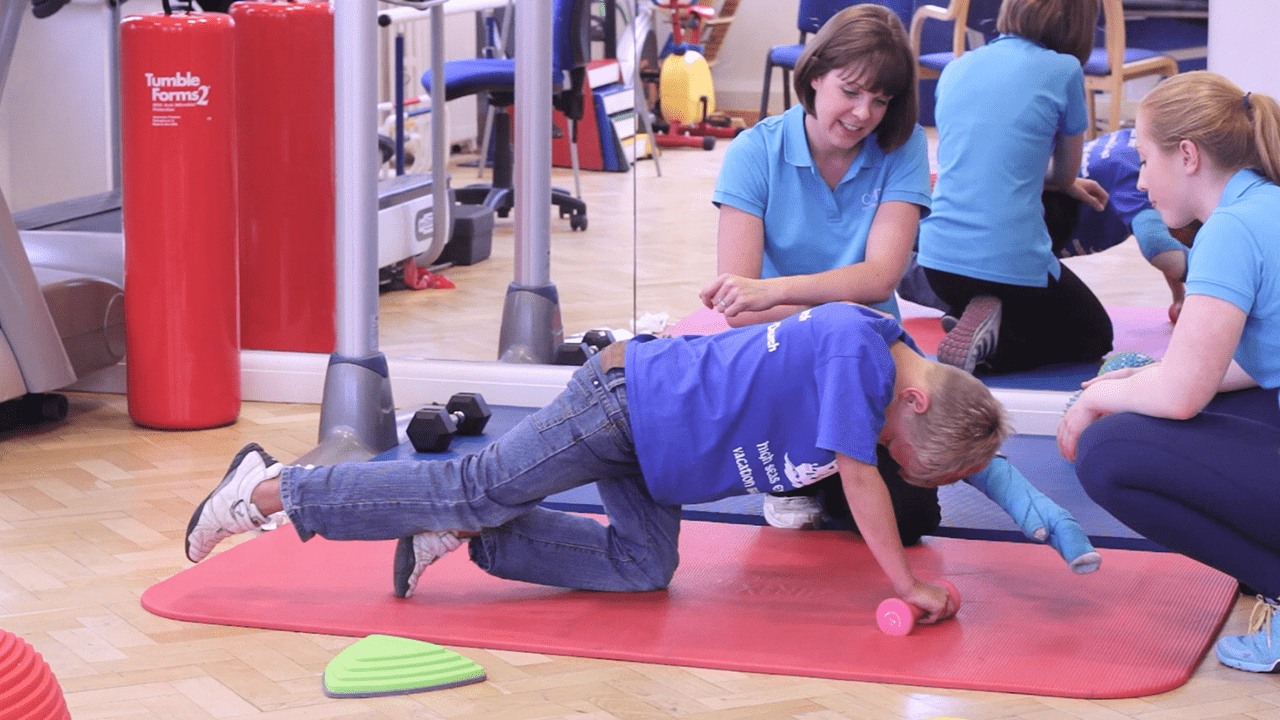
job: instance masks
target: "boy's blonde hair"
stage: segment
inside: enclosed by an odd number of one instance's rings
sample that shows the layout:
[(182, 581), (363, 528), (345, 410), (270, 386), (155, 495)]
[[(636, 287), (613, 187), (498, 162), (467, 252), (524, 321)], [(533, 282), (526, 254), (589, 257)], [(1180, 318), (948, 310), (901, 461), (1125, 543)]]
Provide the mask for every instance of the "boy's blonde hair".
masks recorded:
[(876, 129), (877, 143), (885, 152), (891, 152), (906, 143), (913, 133), (918, 117), (918, 105), (915, 72), (915, 59), (900, 18), (885, 6), (867, 3), (845, 8), (826, 22), (806, 45), (794, 69), (793, 86), (799, 101), (810, 116), (815, 114), (813, 81), (831, 71), (838, 72), (860, 63), (868, 72), (871, 92), (881, 92), (891, 97), (886, 112)]
[(1082, 66), (1087, 63), (1094, 47), (1099, 10), (1099, 0), (1003, 0), (997, 18), (997, 29), (999, 33), (1017, 35), (1037, 43), (1056, 52), (1075, 56)]
[(1232, 171), (1244, 168), (1254, 169), (1280, 184), (1280, 108), (1271, 96), (1255, 93), (1247, 93), (1223, 76), (1204, 71), (1192, 71), (1163, 80), (1141, 100), (1146, 133), (1163, 152), (1170, 153), (1184, 138), (1192, 141), (1221, 168)]
[(957, 479), (957, 474), (970, 472), (986, 467), (1012, 431), (1005, 409), (980, 380), (956, 367), (934, 363), (929, 371), (930, 401), (927, 411), (915, 416), (911, 430), (912, 446), (923, 468), (922, 476), (912, 476), (922, 482), (934, 485)]

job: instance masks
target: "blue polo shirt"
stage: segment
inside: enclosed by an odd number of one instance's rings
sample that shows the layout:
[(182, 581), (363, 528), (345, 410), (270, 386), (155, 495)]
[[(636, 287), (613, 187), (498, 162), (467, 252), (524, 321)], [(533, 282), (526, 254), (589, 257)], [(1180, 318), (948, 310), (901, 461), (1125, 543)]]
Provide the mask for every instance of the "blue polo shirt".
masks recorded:
[(1003, 35), (946, 65), (937, 83), (938, 179), (934, 189), (932, 214), (921, 223), (918, 261), (923, 267), (1005, 284), (1045, 287), (1049, 276), (1058, 278), (1060, 270), (1043, 217), (1042, 195), (1046, 173), (1058, 135), (1075, 136), (1088, 129), (1082, 68), (1077, 58), (1052, 51), (1019, 36)]
[[(763, 219), (765, 237), (762, 272), (764, 278), (818, 273), (865, 261), (867, 237), (880, 202), (903, 201), (930, 208), (927, 138), (919, 125), (905, 144), (891, 153), (882, 152), (874, 132), (864, 140), (858, 156), (833, 191), (815, 167), (805, 132), (803, 106), (795, 105), (781, 115), (768, 117), (734, 139), (727, 150), (712, 199), (717, 206), (728, 205)], [(897, 302), (893, 297), (875, 307), (898, 316)]]
[(836, 472), (835, 452), (872, 465), (877, 463), (876, 447), (885, 422), (885, 410), (892, 399), (897, 369), (889, 348), (898, 339), (920, 352), (897, 321), (858, 305), (828, 302), (773, 323), (752, 325), (710, 335), (634, 341), (627, 344), (627, 399), (635, 449), (649, 492), (658, 503), (678, 505), (708, 502), (728, 496), (782, 490), (803, 486)]
[(1208, 295), (1230, 302), (1246, 313), (1246, 321), (1233, 359), (1263, 388), (1280, 388), (1280, 270), (1280, 188), (1254, 170), (1245, 169), (1237, 172), (1227, 184), (1217, 207), (1197, 234), (1188, 259), (1187, 295)]

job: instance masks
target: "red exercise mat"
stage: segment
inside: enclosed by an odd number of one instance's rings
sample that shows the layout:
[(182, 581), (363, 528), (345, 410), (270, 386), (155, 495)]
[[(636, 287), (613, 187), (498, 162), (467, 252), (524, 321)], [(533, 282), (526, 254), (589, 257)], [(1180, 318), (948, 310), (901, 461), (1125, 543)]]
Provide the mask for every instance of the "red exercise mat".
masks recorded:
[(441, 644), (766, 673), (1081, 698), (1135, 697), (1168, 691), (1185, 683), (1217, 634), (1236, 597), (1235, 580), (1174, 553), (1104, 550), (1102, 570), (1082, 577), (1070, 573), (1052, 550), (1041, 545), (935, 538), (907, 551), (918, 574), (925, 579), (945, 577), (956, 585), (964, 603), (955, 619), (896, 638), (877, 630), (874, 609), (892, 592), (863, 542), (853, 534), (835, 531), (792, 531), (744, 525), (685, 522), (680, 541), (682, 562), (668, 591), (618, 594), (563, 590), (492, 578), (475, 567), (461, 548), (429, 567), (411, 600), (398, 600), (392, 593), (391, 566), (394, 542), (303, 542), (287, 527), (238, 545), (146, 590), (142, 607), (158, 615), (188, 621), (361, 637), (373, 633), (403, 636)]

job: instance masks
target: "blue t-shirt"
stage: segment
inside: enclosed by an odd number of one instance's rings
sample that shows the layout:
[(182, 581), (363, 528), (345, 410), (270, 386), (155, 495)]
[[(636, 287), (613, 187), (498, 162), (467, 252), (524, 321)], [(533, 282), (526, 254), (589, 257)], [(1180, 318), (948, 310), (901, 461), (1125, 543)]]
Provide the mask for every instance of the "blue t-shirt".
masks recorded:
[(1077, 58), (1054, 52), (1019, 36), (1001, 35), (990, 43), (964, 55), (947, 65), (937, 82), (938, 174), (931, 215), (921, 223), (918, 261), (923, 267), (1005, 284), (1045, 287), (1049, 276), (1058, 277), (1060, 270), (1043, 217), (1042, 195), (1046, 173), (1058, 136), (1076, 136), (1088, 128), (1082, 68)]
[[(797, 104), (781, 115), (768, 117), (735, 138), (727, 149), (712, 199), (717, 206), (728, 205), (763, 219), (765, 239), (761, 277), (767, 278), (818, 273), (865, 261), (867, 237), (880, 202), (903, 201), (919, 205), (927, 210), (930, 204), (927, 138), (918, 125), (904, 146), (884, 154), (874, 133), (865, 138), (859, 154), (835, 189), (831, 190), (813, 162), (804, 126), (804, 107)], [(892, 297), (875, 307), (898, 316), (896, 301)]]
[(803, 486), (836, 472), (835, 452), (875, 465), (876, 447), (893, 393), (897, 369), (888, 347), (900, 338), (917, 349), (897, 321), (857, 305), (832, 303), (806, 310), (774, 323), (754, 325), (705, 336), (688, 336), (627, 344), (627, 398), (636, 453), (651, 496), (663, 504), (695, 504), (741, 494), (785, 490)]
[(1172, 237), (1159, 215), (1151, 206), (1146, 192), (1136, 188), (1141, 161), (1136, 149), (1136, 137), (1132, 129), (1126, 128), (1097, 138), (1085, 144), (1079, 176), (1097, 181), (1109, 194), (1108, 203), (1101, 212), (1081, 202), (1077, 228), (1067, 246), (1059, 254), (1060, 258), (1091, 254), (1119, 245), (1133, 233), (1144, 256), (1149, 260), (1159, 253), (1170, 250), (1186, 250), (1184, 246)]
[(1233, 359), (1262, 387), (1269, 389), (1280, 387), (1280, 188), (1255, 171), (1246, 169), (1237, 172), (1227, 184), (1217, 207), (1197, 234), (1188, 259), (1187, 294), (1209, 295), (1232, 303), (1248, 315)]

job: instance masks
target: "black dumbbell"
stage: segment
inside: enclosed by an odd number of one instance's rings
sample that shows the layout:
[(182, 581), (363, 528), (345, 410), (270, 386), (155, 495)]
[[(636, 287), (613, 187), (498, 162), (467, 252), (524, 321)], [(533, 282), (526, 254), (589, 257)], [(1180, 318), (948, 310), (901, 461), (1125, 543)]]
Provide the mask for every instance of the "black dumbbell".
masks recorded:
[(445, 406), (429, 405), (416, 412), (407, 429), (407, 435), (416, 451), (426, 453), (439, 453), (448, 449), (455, 435), (480, 435), (491, 417), (491, 412), (482, 395), (478, 393), (463, 392), (453, 395)]
[(555, 364), (560, 365), (583, 365), (592, 356), (615, 341), (614, 335), (608, 329), (593, 329), (585, 333), (579, 342), (565, 342), (560, 344), (556, 351)]

